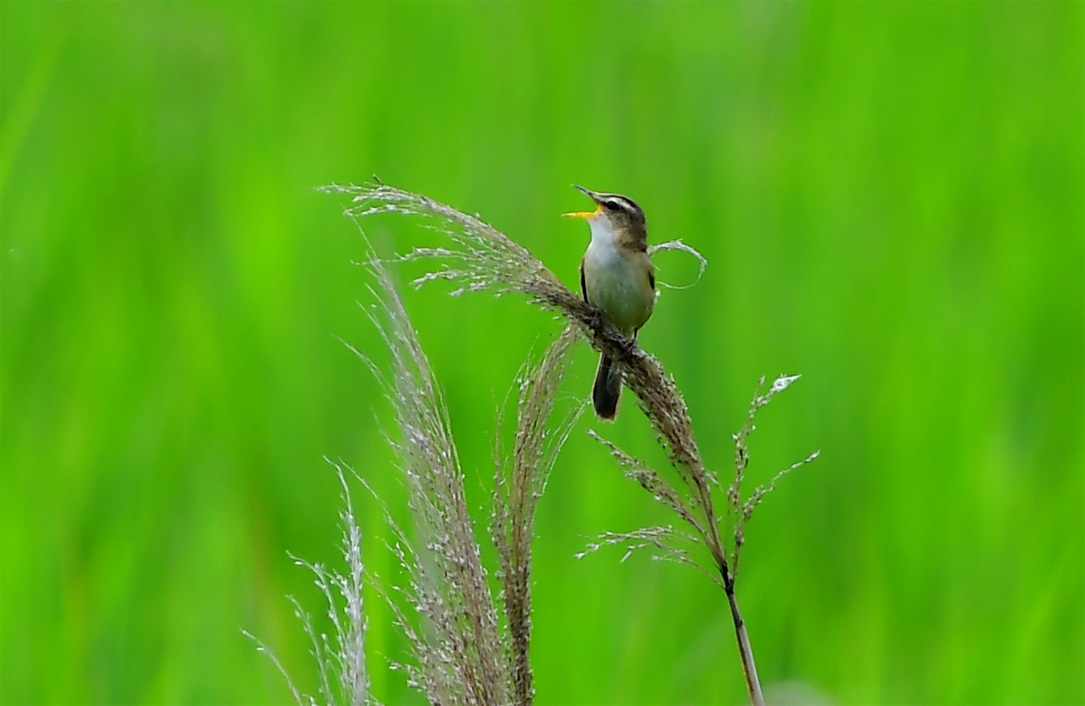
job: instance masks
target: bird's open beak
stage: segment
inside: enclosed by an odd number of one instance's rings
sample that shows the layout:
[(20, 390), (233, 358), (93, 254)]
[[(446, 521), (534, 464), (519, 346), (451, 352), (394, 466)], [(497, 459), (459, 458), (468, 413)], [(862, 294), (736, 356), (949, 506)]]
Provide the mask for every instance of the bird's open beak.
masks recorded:
[(603, 210), (596, 193), (579, 185), (574, 185), (575, 188), (583, 193), (596, 202), (597, 206), (596, 210), (591, 212), (574, 212), (562, 214), (567, 217), (580, 218), (589, 220), (599, 215)]

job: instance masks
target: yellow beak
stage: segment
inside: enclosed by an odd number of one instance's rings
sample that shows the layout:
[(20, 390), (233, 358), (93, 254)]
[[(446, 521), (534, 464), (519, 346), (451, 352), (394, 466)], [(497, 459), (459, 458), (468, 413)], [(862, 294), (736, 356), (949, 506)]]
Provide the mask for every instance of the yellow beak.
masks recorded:
[(601, 206), (592, 212), (573, 212), (562, 214), (564, 217), (580, 218), (589, 220), (594, 218), (602, 212), (602, 208)]
[(599, 215), (603, 211), (602, 207), (599, 203), (595, 193), (581, 186), (577, 185), (573, 187), (579, 190), (591, 198), (597, 203), (597, 207), (595, 211), (589, 212), (574, 212), (562, 214), (566, 217), (580, 218), (590, 220)]

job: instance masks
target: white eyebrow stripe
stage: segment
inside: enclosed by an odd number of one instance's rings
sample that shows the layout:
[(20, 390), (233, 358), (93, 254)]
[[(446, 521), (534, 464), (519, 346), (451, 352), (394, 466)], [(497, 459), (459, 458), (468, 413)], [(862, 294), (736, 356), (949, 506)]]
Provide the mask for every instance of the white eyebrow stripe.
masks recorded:
[(642, 213), (641, 209), (636, 204), (626, 197), (616, 194), (607, 194), (602, 196), (601, 201), (606, 202), (611, 202), (617, 205), (619, 208), (632, 214)]

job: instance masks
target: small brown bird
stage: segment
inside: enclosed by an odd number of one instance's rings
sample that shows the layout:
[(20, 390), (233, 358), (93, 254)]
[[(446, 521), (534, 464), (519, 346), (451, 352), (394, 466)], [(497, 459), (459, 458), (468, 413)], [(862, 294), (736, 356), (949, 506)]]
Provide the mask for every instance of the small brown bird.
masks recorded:
[[(596, 202), (596, 211), (564, 214), (568, 216), (587, 219), (591, 229), (591, 242), (581, 262), (580, 271), (582, 294), (586, 302), (601, 311), (612, 324), (635, 342), (638, 331), (652, 315), (656, 299), (654, 268), (647, 252), (647, 229), (644, 213), (632, 199), (616, 194), (598, 193), (580, 186), (575, 187)], [(602, 355), (592, 394), (594, 408), (600, 419), (611, 420), (616, 418), (622, 383), (621, 371), (608, 356)]]

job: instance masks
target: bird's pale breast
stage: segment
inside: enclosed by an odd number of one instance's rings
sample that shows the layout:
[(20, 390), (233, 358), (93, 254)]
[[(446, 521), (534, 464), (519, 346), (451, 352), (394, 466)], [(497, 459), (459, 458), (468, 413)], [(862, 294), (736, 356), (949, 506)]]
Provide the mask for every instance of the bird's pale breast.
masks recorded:
[(585, 287), (588, 303), (604, 312), (615, 326), (629, 337), (648, 320), (654, 307), (655, 293), (649, 278), (650, 261), (644, 252), (627, 253), (609, 244), (603, 246), (593, 243), (588, 249), (584, 258)]

